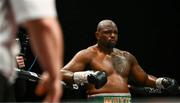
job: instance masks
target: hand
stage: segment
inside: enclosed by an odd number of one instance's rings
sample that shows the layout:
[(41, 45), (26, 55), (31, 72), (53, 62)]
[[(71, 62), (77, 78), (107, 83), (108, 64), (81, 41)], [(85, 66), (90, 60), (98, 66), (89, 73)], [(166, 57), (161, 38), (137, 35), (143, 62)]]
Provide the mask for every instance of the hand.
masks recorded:
[(23, 56), (16, 56), (16, 59), (18, 68), (20, 68), (20, 69), (25, 67), (25, 62), (23, 61), (25, 61)]
[(96, 89), (98, 89), (105, 85), (107, 81), (107, 76), (105, 72), (97, 71), (93, 73), (88, 75), (87, 80), (88, 78), (88, 82), (94, 84)]
[(171, 78), (165, 77), (161, 78), (158, 78), (156, 81), (157, 87), (161, 87), (159, 88), (163, 89), (169, 93), (173, 95), (175, 95), (179, 93), (179, 86), (176, 80)]
[(164, 86), (165, 90), (167, 90), (168, 93), (175, 95), (179, 93), (179, 86), (176, 80), (171, 78), (165, 77), (164, 78), (162, 81), (162, 85)]
[(59, 78), (55, 79), (56, 80), (51, 80), (51, 79), (47, 73), (43, 73), (42, 77), (41, 75), (41, 80), (40, 80), (35, 92), (37, 92), (35, 93), (39, 96), (42, 96), (46, 94), (46, 96), (43, 102), (51, 102), (49, 103), (59, 102), (60, 98), (58, 98), (62, 96), (62, 84), (61, 86)]
[(79, 84), (94, 84), (96, 89), (98, 89), (105, 85), (107, 81), (107, 76), (105, 72), (99, 71), (82, 71), (78, 72), (75, 72), (73, 75), (73, 77), (74, 83)]

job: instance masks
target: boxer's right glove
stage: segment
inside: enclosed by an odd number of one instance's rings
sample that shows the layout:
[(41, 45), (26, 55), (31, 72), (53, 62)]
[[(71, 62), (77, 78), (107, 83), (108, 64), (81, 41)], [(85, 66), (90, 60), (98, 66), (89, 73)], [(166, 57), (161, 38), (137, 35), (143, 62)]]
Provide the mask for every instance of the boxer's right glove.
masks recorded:
[(171, 78), (165, 77), (160, 77), (162, 78), (158, 78), (156, 81), (156, 86), (157, 88), (166, 90), (167, 92), (173, 95), (175, 95), (179, 93), (179, 86), (176, 80)]
[(73, 76), (74, 83), (78, 84), (82, 84), (80, 85), (85, 84), (94, 84), (96, 89), (98, 89), (105, 85), (107, 81), (107, 76), (105, 72), (99, 71), (84, 71), (80, 72), (75, 72)]

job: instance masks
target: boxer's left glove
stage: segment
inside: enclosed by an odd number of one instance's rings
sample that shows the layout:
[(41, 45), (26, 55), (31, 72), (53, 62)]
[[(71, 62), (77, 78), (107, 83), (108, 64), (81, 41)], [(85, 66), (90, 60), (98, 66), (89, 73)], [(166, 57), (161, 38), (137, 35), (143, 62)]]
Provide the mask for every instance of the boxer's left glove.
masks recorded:
[(107, 80), (107, 76), (105, 72), (99, 71), (83, 71), (81, 72), (75, 72), (73, 76), (74, 83), (78, 84), (82, 84), (80, 85), (85, 84), (94, 84), (96, 89), (98, 89), (102, 87), (106, 84)]
[(160, 77), (162, 78), (158, 78), (156, 81), (156, 87), (162, 89), (166, 90), (167, 92), (173, 95), (175, 95), (179, 93), (179, 87), (178, 82), (174, 79), (166, 77)]

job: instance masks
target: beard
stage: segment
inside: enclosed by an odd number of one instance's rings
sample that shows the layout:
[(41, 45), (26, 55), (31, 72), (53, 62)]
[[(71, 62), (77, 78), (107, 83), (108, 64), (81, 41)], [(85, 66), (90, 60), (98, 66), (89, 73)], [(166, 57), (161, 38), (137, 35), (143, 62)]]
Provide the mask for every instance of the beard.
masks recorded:
[(103, 46), (110, 49), (115, 47), (116, 43), (117, 42), (109, 42), (101, 40), (99, 40), (98, 43)]

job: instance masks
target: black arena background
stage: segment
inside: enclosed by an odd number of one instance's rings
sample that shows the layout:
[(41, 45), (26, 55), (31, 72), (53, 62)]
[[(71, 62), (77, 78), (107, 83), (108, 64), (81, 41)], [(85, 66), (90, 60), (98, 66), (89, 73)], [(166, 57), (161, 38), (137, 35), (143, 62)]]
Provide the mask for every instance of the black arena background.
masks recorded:
[[(173, 78), (177, 80), (180, 84), (179, 67), (179, 60), (180, 56), (179, 45), (180, 21), (180, 3), (176, 0), (115, 0), (56, 0), (56, 5), (58, 13), (58, 18), (60, 22), (63, 29), (65, 50), (64, 55), (64, 64), (68, 63), (68, 62), (78, 51), (96, 43), (95, 33), (98, 22), (104, 19), (110, 19), (114, 21), (117, 25), (119, 30), (119, 40), (116, 47), (120, 49), (128, 51), (134, 55), (137, 59), (142, 68), (149, 74), (151, 74), (157, 77), (161, 77), (163, 76)], [(26, 53), (27, 56), (31, 56), (33, 54), (28, 51)], [(40, 68), (36, 64), (35, 67)], [(31, 88), (30, 86), (27, 88)]]
[(57, 0), (57, 7), (59, 18), (63, 28), (64, 33), (65, 47), (65, 63), (67, 63), (78, 51), (96, 43), (95, 35), (96, 27), (99, 21), (103, 19), (110, 19), (114, 21), (117, 25), (119, 29), (119, 39), (118, 43), (116, 47), (120, 49), (128, 51), (135, 55), (143, 69), (148, 73), (157, 76), (166, 76), (170, 77), (175, 78), (179, 81), (179, 57), (180, 59), (179, 45), (180, 21), (180, 3), (176, 0), (122, 0), (68, 0)]

